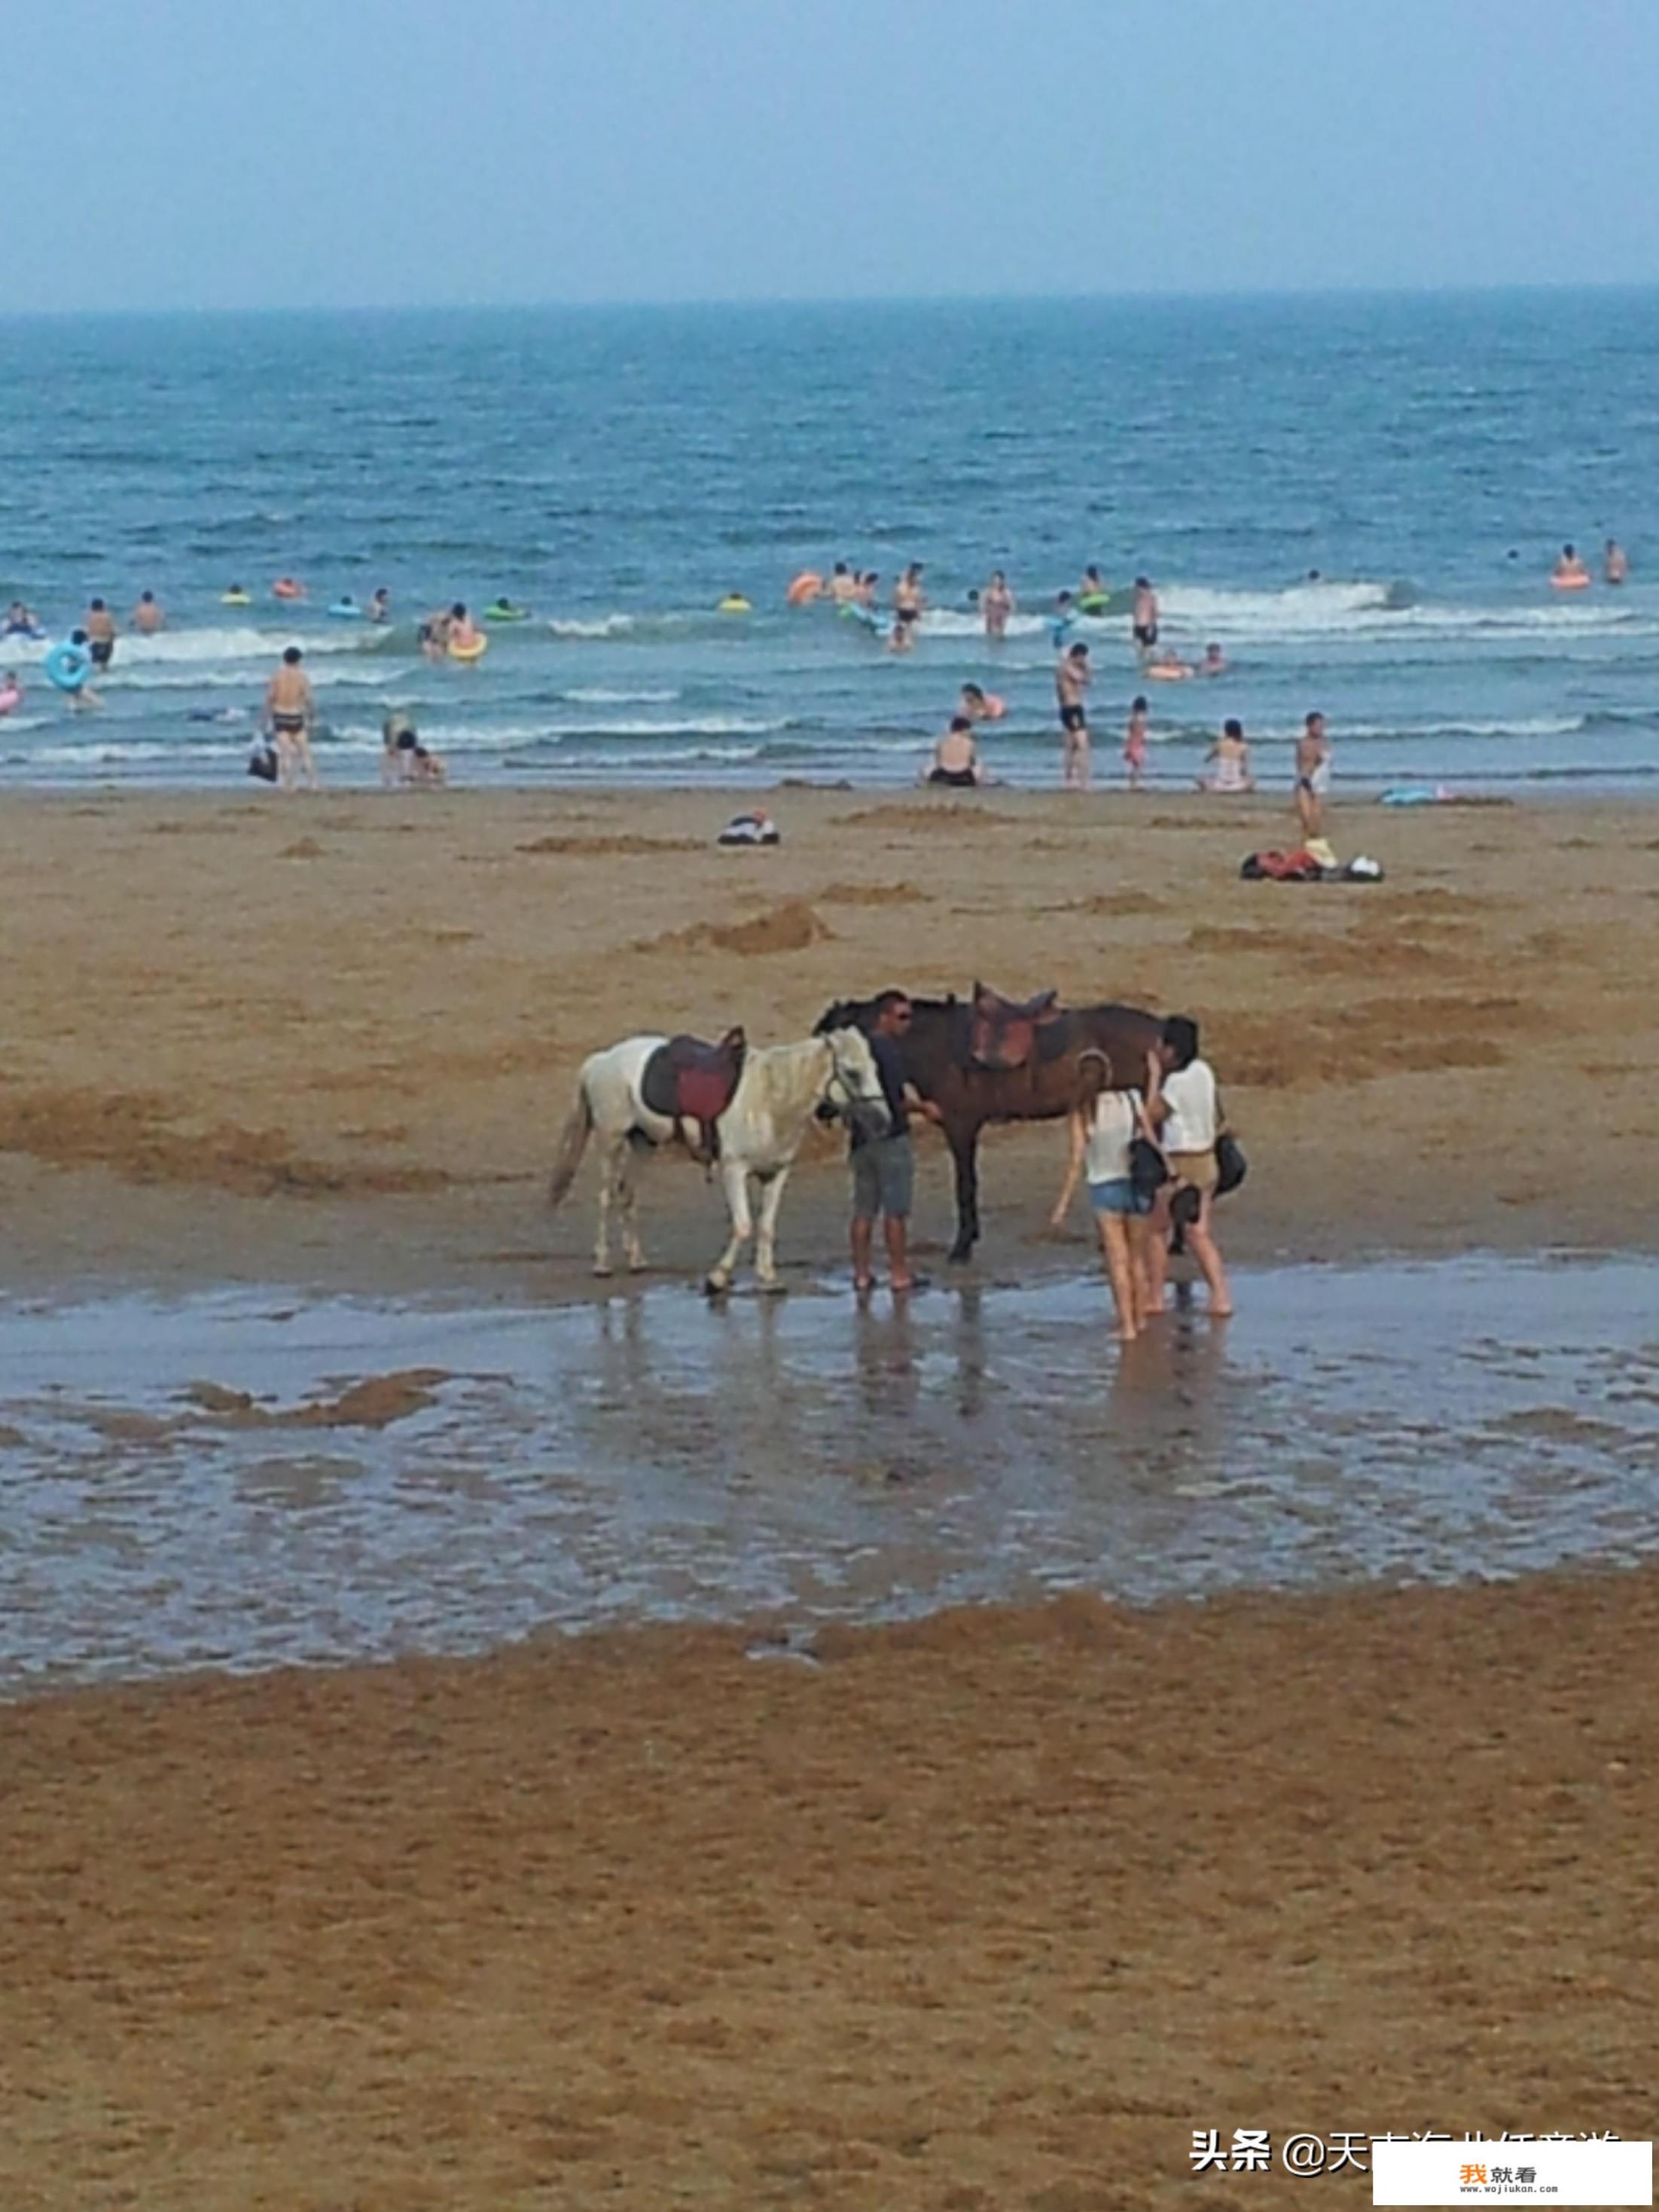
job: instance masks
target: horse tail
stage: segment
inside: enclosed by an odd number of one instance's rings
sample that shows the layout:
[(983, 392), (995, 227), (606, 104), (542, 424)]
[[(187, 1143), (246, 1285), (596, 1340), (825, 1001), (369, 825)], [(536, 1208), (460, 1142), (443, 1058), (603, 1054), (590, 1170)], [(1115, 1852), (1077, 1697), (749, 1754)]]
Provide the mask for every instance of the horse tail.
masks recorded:
[(557, 1207), (567, 1195), (575, 1178), (593, 1123), (593, 1114), (583, 1072), (570, 1109), (562, 1130), (549, 1191), (549, 1206)]

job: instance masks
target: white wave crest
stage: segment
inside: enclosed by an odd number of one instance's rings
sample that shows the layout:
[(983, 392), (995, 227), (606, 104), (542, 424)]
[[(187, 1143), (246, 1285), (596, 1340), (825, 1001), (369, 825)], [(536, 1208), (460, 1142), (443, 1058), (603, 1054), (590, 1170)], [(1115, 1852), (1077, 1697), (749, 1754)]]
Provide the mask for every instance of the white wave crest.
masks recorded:
[[(281, 629), (263, 631), (249, 627), (167, 631), (154, 636), (121, 635), (117, 641), (112, 672), (118, 673), (126, 667), (275, 660), (289, 644), (299, 644), (307, 657), (368, 653), (384, 646), (385, 637), (347, 634), (342, 628), (307, 633)], [(39, 663), (76, 625), (42, 641), (14, 636), (0, 640), (0, 663)]]

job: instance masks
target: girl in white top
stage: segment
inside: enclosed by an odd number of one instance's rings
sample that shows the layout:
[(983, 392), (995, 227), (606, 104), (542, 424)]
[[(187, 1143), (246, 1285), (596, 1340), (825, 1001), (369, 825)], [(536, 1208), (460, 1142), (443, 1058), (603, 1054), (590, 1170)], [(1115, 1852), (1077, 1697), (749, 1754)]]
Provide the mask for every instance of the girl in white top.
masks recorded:
[(1174, 1181), (1158, 1194), (1148, 1237), (1147, 1284), (1151, 1311), (1162, 1312), (1171, 1206), (1177, 1194), (1187, 1190), (1197, 1194), (1198, 1214), (1185, 1227), (1186, 1242), (1208, 1286), (1211, 1315), (1222, 1318), (1233, 1311), (1230, 1286), (1213, 1231), (1212, 1204), (1218, 1174), (1214, 1146), (1226, 1127), (1213, 1072), (1199, 1054), (1199, 1026), (1187, 1017), (1174, 1016), (1166, 1020), (1160, 1050), (1164, 1071), (1161, 1095), (1155, 1104), (1149, 1097), (1147, 1115), (1158, 1130)]
[(1134, 1138), (1149, 1134), (1148, 1109), (1159, 1097), (1161, 1070), (1157, 1054), (1148, 1055), (1146, 1092), (1112, 1090), (1112, 1066), (1104, 1053), (1091, 1048), (1079, 1055), (1079, 1091), (1068, 1121), (1070, 1146), (1066, 1174), (1050, 1219), (1053, 1229), (1062, 1228), (1079, 1178), (1085, 1175), (1116, 1313), (1118, 1339), (1127, 1342), (1139, 1335), (1147, 1283), (1146, 1220), (1152, 1202), (1139, 1194), (1130, 1175), (1130, 1149)]

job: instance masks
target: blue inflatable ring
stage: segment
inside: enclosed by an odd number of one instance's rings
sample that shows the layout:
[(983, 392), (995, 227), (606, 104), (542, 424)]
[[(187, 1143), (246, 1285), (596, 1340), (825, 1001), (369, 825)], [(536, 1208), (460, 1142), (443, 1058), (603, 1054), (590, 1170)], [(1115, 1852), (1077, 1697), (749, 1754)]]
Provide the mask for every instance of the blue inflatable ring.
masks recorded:
[(47, 680), (58, 690), (72, 694), (79, 691), (86, 684), (91, 670), (90, 655), (82, 648), (69, 641), (62, 641), (50, 648), (44, 659), (44, 672)]

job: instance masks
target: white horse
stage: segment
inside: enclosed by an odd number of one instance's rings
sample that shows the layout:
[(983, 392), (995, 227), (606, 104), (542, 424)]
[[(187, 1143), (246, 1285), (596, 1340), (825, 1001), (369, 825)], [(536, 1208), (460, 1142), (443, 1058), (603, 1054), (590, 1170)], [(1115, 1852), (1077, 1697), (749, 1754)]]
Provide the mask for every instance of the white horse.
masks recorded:
[[(732, 1231), (726, 1250), (704, 1282), (711, 1295), (727, 1291), (740, 1255), (757, 1225), (750, 1208), (750, 1178), (761, 1186), (755, 1272), (763, 1290), (779, 1289), (775, 1259), (775, 1224), (787, 1179), (811, 1119), (826, 1108), (859, 1122), (874, 1137), (887, 1133), (891, 1121), (867, 1038), (857, 1029), (843, 1028), (793, 1044), (748, 1049), (736, 1092), (718, 1121), (720, 1168)], [(628, 1266), (636, 1271), (647, 1264), (637, 1231), (636, 1155), (672, 1141), (677, 1122), (644, 1104), (640, 1088), (645, 1066), (667, 1038), (641, 1034), (591, 1054), (582, 1066), (575, 1097), (562, 1130), (549, 1197), (556, 1207), (571, 1188), (590, 1133), (596, 1133), (603, 1152), (593, 1267), (599, 1276), (611, 1273), (610, 1216), (613, 1203), (621, 1212), (623, 1243)]]

